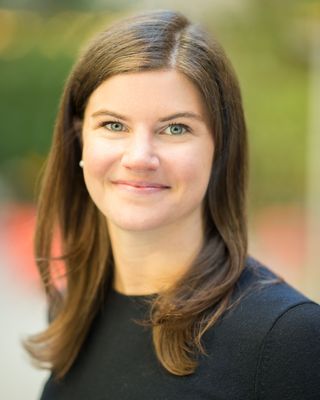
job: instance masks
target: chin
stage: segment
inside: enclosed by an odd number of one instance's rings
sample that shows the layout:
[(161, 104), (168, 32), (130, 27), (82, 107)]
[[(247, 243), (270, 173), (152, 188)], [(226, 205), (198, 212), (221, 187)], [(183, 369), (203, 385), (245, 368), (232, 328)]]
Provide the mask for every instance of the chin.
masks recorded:
[(107, 218), (107, 220), (111, 222), (114, 226), (116, 226), (122, 230), (130, 231), (135, 232), (139, 232), (155, 230), (160, 228), (169, 222), (153, 218), (132, 218), (132, 215), (128, 218), (123, 218), (123, 215), (122, 218)]

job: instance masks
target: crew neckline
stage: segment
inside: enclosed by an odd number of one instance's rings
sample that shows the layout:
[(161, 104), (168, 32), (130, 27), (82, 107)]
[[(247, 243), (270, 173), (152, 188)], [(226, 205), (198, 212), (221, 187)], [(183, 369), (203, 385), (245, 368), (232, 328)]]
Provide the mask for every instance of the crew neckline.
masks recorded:
[(159, 293), (143, 294), (128, 294), (122, 293), (117, 290), (116, 290), (112, 285), (110, 289), (113, 294), (120, 298), (129, 299), (150, 299), (157, 296), (158, 294)]

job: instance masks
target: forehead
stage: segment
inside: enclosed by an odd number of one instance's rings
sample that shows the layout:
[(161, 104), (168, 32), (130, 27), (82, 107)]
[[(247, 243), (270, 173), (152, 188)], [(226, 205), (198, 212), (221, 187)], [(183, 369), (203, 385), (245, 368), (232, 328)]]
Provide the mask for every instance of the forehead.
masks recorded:
[(94, 112), (104, 107), (125, 113), (133, 113), (138, 116), (150, 113), (159, 115), (174, 111), (189, 111), (196, 112), (204, 117), (206, 113), (203, 99), (199, 89), (191, 80), (182, 73), (175, 70), (155, 70), (143, 72), (126, 73), (115, 75), (106, 80), (96, 88), (89, 98), (86, 109), (86, 113), (90, 112)]

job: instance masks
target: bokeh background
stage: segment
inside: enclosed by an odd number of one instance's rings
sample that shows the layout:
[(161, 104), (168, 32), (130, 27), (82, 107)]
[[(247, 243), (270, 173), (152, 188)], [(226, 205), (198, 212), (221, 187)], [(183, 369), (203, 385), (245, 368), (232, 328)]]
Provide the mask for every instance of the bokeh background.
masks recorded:
[(36, 211), (35, 207), (38, 179), (51, 141), (51, 136), (60, 95), (68, 73), (80, 49), (92, 35), (114, 20), (136, 11), (157, 8), (170, 8), (182, 11), (194, 21), (204, 24), (222, 43), (237, 72), (241, 84), (250, 140), (250, 180), (249, 203), (250, 252), (285, 278), (294, 286), (315, 300), (320, 301), (320, 274), (318, 250), (320, 246), (320, 3), (316, 0), (199, 0), (192, 2), (173, 0), (168, 1), (92, 0), (9, 0), (0, 2), (0, 108), (1, 112), (0, 171), (0, 266), (1, 371), (0, 398), (10, 400), (37, 399), (47, 374), (32, 368), (20, 345), (21, 339), (42, 329), (46, 323), (46, 307), (33, 260), (32, 242)]

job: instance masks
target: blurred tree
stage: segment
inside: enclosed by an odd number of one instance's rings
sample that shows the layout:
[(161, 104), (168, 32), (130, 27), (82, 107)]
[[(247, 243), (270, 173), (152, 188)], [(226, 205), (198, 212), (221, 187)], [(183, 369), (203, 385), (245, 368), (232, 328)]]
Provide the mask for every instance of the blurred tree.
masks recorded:
[(15, 9), (20, 9), (31, 10), (36, 11), (41, 13), (50, 14), (64, 10), (81, 10), (88, 11), (103, 10), (108, 9), (114, 11), (118, 11), (128, 7), (133, 4), (133, 0), (64, 0), (0, 0), (0, 7), (4, 8)]
[[(306, 154), (307, 91), (308, 69), (307, 59), (304, 50), (305, 42), (297, 42), (295, 33), (296, 15), (296, 2), (268, 0), (247, 0), (245, 11), (236, 14), (230, 11), (229, 18), (225, 18), (226, 23), (219, 24), (219, 33), (238, 74), (241, 83), (249, 131), (251, 153), (251, 191), (250, 198), (252, 207), (262, 207), (268, 203), (293, 202), (302, 203), (304, 199)], [(208, 20), (213, 17), (207, 14)]]

